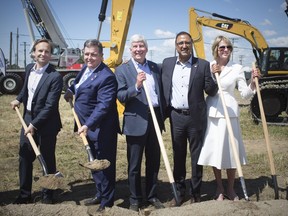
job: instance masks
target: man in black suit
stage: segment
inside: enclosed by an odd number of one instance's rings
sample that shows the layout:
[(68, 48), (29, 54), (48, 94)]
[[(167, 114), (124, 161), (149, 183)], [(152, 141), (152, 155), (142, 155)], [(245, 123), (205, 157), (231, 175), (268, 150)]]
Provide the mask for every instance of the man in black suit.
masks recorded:
[[(28, 127), (26, 131), (22, 128), (20, 136), (19, 165), (20, 193), (14, 204), (22, 204), (31, 202), (32, 177), (33, 167), (33, 161), (35, 160), (36, 156), (30, 143), (26, 135), (30, 132), (36, 143), (40, 148), (40, 152), (47, 166), (47, 170), (48, 174), (56, 174), (56, 160), (55, 156), (56, 138), (62, 126), (59, 111), (59, 101), (61, 94), (63, 83), (61, 75), (54, 69), (53, 65), (49, 64), (53, 47), (52, 43), (46, 39), (40, 39), (34, 43), (32, 50), (32, 55), (36, 63), (29, 64), (26, 68), (26, 75), (23, 87), (20, 93), (15, 100), (11, 102), (12, 108), (19, 107), (22, 102), (24, 106), (24, 121)], [(42, 203), (48, 204), (52, 204), (53, 192), (52, 190), (43, 189), (42, 194)]]
[[(202, 59), (197, 58), (193, 56), (192, 41), (191, 35), (186, 32), (181, 32), (176, 35), (175, 43), (176, 49), (178, 53), (178, 57), (172, 57), (164, 59), (162, 65), (162, 85), (167, 109), (166, 114), (170, 121), (172, 140), (174, 165), (173, 174), (178, 191), (180, 195), (180, 202), (183, 203), (185, 194), (186, 187), (185, 183), (186, 173), (187, 140), (188, 140), (191, 159), (192, 177), (190, 181), (191, 190), (190, 191), (190, 199), (191, 203), (200, 202), (200, 190), (202, 179), (203, 167), (197, 164), (201, 149), (206, 128), (207, 115), (205, 98), (204, 97), (204, 91), (209, 95), (213, 96), (217, 93), (218, 87), (211, 75), (209, 62)], [(174, 198), (169, 205), (173, 206), (177, 205)]]
[(161, 131), (164, 127), (163, 114), (163, 97), (160, 84), (160, 73), (157, 65), (153, 62), (146, 60), (146, 55), (148, 51), (148, 46), (146, 41), (143, 36), (136, 34), (131, 37), (130, 44), (130, 49), (132, 57), (130, 60), (117, 67), (115, 72), (118, 84), (117, 98), (121, 103), (125, 104), (123, 123), (123, 132), (126, 136), (127, 146), (128, 172), (128, 178), (130, 193), (130, 210), (138, 211), (142, 204), (143, 198), (141, 187), (141, 165), (143, 152), (145, 152), (146, 195), (148, 202), (158, 208), (164, 208), (163, 204), (157, 199), (156, 189), (160, 164), (160, 149), (148, 104), (147, 99), (143, 85), (143, 81), (145, 80), (154, 109)]

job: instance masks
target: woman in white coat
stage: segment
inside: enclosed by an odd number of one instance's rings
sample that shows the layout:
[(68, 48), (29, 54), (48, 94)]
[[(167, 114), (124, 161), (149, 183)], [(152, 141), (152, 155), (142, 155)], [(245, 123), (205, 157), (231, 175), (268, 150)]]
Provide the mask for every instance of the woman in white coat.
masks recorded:
[[(207, 99), (208, 121), (205, 139), (198, 162), (199, 165), (203, 165), (212, 166), (217, 185), (215, 200), (224, 200), (225, 191), (222, 182), (221, 170), (226, 168), (227, 177), (228, 181), (226, 193), (227, 197), (232, 200), (240, 200), (234, 189), (234, 184), (236, 169), (236, 162), (235, 162), (225, 119), (221, 98), (218, 91), (215, 97), (208, 96)], [(242, 138), (239, 117), (239, 107), (236, 99), (234, 93), (236, 86), (240, 92), (242, 98), (249, 99), (254, 93), (255, 84), (253, 80), (249, 86), (247, 86), (242, 65), (230, 63), (230, 59), (233, 48), (231, 41), (227, 38), (223, 36), (217, 36), (212, 46), (212, 52), (215, 60), (210, 63), (212, 73), (219, 73), (220, 80), (226, 105), (231, 123), (241, 164), (244, 165), (247, 163), (246, 155)], [(258, 69), (252, 72), (253, 77), (257, 76), (258, 72)]]

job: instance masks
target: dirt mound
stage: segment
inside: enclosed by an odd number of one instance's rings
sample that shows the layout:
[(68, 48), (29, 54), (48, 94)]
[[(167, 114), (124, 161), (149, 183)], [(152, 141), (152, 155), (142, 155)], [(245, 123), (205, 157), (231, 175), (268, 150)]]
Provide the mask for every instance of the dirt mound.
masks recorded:
[[(139, 215), (162, 216), (176, 216), (174, 215), (189, 216), (195, 214), (199, 216), (214, 215), (229, 215), (233, 214), (234, 216), (251, 215), (257, 216), (274, 215), (281, 216), (287, 215), (288, 209), (288, 200), (276, 200), (253, 202), (255, 201), (228, 201), (218, 202), (213, 200), (195, 204), (191, 204), (180, 207), (160, 209), (161, 210), (145, 209), (138, 212), (138, 213), (127, 209), (115, 206), (111, 208), (107, 208), (103, 215), (111, 216), (117, 215), (128, 216)], [(47, 205), (41, 204), (11, 205), (3, 206), (0, 209), (0, 215), (12, 216), (18, 216), (22, 215), (33, 216), (51, 215), (56, 216), (74, 216), (97, 215), (96, 210), (96, 206), (92, 207), (80, 206), (81, 205), (63, 204)]]

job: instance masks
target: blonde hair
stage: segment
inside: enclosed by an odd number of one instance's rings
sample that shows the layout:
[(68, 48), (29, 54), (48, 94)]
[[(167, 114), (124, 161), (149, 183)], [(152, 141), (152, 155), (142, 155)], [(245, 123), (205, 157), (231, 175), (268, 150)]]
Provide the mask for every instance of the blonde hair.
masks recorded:
[(227, 43), (228, 46), (231, 46), (231, 54), (233, 50), (233, 46), (230, 40), (228, 40), (230, 39), (226, 37), (221, 35), (222, 36), (217, 36), (214, 41), (212, 45), (212, 54), (214, 58), (215, 59), (219, 57), (218, 52), (219, 44), (221, 41), (225, 41), (223, 42)]

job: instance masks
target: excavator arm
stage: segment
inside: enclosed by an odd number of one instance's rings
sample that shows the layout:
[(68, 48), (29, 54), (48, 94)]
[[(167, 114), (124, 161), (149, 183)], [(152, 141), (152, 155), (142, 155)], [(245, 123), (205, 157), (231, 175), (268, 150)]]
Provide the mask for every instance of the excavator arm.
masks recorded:
[[(116, 0), (112, 0), (111, 25), (111, 34), (110, 41), (108, 42), (102, 42), (104, 48), (110, 48), (110, 55), (104, 62), (113, 70), (119, 65), (122, 63), (122, 59), (124, 51), (126, 41), (132, 14), (132, 12), (135, 0), (122, 0), (120, 1)], [(101, 14), (100, 12), (99, 19), (100, 21), (100, 16)]]
[(254, 54), (257, 60), (260, 58), (264, 50), (268, 48), (268, 45), (265, 39), (259, 31), (254, 27), (249, 24), (249, 22), (239, 19), (231, 18), (214, 13), (209, 13), (210, 14), (215, 17), (222, 18), (220, 19), (216, 19), (209, 17), (199, 16), (195, 11), (200, 11), (208, 14), (208, 12), (195, 9), (196, 8), (190, 8), (189, 12), (190, 18), (190, 33), (192, 37), (194, 46), (197, 56), (201, 58), (205, 58), (204, 43), (203, 38), (203, 32), (202, 27), (205, 26), (223, 31), (237, 35), (242, 37), (250, 42), (254, 51)]

